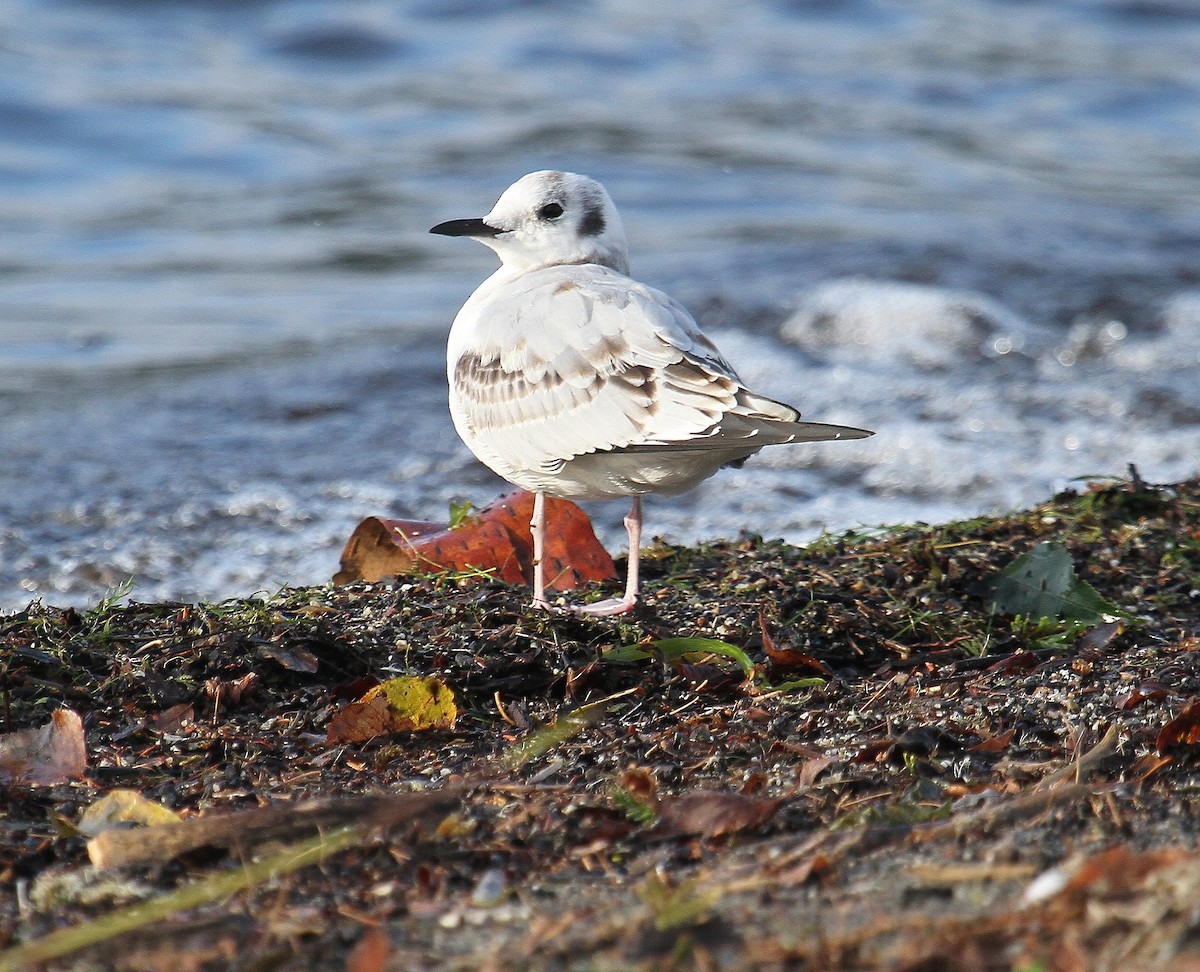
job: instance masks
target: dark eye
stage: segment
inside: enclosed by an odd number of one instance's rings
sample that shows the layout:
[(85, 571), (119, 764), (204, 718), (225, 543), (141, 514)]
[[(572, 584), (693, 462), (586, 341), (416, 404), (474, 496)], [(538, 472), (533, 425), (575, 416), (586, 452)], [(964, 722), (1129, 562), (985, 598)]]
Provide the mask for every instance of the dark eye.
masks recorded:
[(537, 211), (537, 215), (540, 219), (547, 220), (551, 220), (559, 218), (564, 212), (563, 206), (556, 202), (550, 202), (543, 206)]

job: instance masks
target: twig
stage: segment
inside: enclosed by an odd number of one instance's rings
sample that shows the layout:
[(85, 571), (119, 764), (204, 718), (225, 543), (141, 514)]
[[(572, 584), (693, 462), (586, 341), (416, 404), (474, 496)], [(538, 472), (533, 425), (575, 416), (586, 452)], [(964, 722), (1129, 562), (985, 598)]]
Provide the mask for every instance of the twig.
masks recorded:
[(228, 897), (242, 890), (317, 863), (336, 853), (360, 842), (368, 828), (360, 825), (344, 827), (286, 848), (258, 862), (209, 877), (157, 898), (115, 911), (86, 923), (54, 932), (0, 954), (0, 972), (19, 972), (39, 963), (63, 957), (168, 918), (176, 913)]
[(1060, 770), (1050, 774), (1034, 786), (1034, 791), (1043, 791), (1057, 786), (1073, 779), (1077, 783), (1099, 763), (1105, 759), (1115, 751), (1119, 736), (1116, 724), (1114, 722), (1099, 742), (1090, 750), (1080, 755), (1077, 760)]
[[(124, 862), (176, 854), (202, 845), (232, 846), (252, 839), (260, 842), (315, 829), (327, 831), (294, 843), (256, 862), (203, 879), (163, 896), (118, 910), (78, 926), (59, 930), (0, 954), (0, 972), (14, 972), (109, 941), (115, 937), (165, 919), (181, 911), (226, 898), (238, 892), (317, 863), (378, 833), (406, 823), (442, 814), (459, 803), (465, 788), (455, 787), (428, 793), (403, 793), (318, 801), (292, 807), (272, 808), (126, 831), (107, 831), (92, 842), (92, 846), (105, 837), (100, 855), (108, 854), (108, 865), (118, 856)], [(137, 853), (138, 842), (147, 852)], [(89, 845), (94, 860), (97, 852)]]
[(389, 830), (403, 823), (446, 813), (460, 802), (463, 788), (447, 788), (432, 792), (380, 794), (310, 801), (302, 803), (184, 820), (179, 822), (148, 827), (106, 830), (87, 843), (90, 859), (97, 868), (107, 868), (154, 860), (165, 861), (201, 847), (227, 848), (300, 839), (315, 831), (355, 825), (368, 829)]

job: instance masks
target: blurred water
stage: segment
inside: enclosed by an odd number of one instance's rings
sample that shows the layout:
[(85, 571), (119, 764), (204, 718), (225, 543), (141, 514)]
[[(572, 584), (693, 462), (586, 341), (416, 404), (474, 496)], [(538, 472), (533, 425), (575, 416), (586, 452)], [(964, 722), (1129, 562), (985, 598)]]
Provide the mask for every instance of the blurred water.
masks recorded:
[[(449, 319), (494, 263), (483, 248), (427, 235), (435, 221), (484, 213), (505, 185), (535, 167), (574, 168), (604, 180), (625, 216), (637, 275), (687, 302), (748, 379), (817, 419), (865, 424), (880, 433), (871, 441), (771, 452), (683, 497), (648, 504), (649, 529), (681, 541), (748, 530), (801, 539), (824, 527), (963, 515), (1040, 498), (1075, 475), (1119, 473), (1133, 460), (1149, 480), (1196, 473), (1200, 418), (1200, 8), (1180, 0), (883, 0), (640, 4), (626, 0), (251, 2), (0, 2), (0, 608), (31, 598), (85, 604), (132, 572), (137, 597), (218, 596), (328, 578), (353, 523), (370, 513), (439, 517), (451, 495), (485, 502), (501, 487), (458, 444), (446, 413), (441, 351)], [(593, 509), (618, 543), (619, 508)]]

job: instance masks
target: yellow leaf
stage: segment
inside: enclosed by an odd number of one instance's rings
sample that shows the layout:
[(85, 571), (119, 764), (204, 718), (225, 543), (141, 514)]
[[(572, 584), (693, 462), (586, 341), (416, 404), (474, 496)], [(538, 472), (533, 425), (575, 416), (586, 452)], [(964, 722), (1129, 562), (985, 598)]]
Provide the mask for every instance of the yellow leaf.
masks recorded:
[(431, 677), (403, 676), (388, 680), (373, 688), (364, 695), (362, 701), (370, 702), (377, 698), (385, 698), (393, 724), (393, 731), (453, 728), (457, 717), (457, 708), (452, 690), (438, 679)]
[(383, 735), (406, 731), (453, 728), (457, 717), (457, 707), (451, 689), (434, 677), (403, 676), (386, 681), (371, 689), (358, 700), (342, 708), (331, 717), (327, 729), (327, 740), (330, 745), (364, 741)]
[(144, 797), (136, 791), (118, 788), (91, 804), (84, 812), (78, 825), (78, 830), (85, 835), (94, 836), (105, 830), (131, 823), (148, 826), (178, 822), (180, 818), (175, 812)]

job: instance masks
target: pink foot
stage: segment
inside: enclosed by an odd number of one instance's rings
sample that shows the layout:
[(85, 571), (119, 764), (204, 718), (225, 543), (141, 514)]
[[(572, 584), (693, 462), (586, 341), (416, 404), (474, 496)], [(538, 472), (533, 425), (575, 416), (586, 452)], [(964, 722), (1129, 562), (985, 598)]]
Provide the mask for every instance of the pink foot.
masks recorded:
[(637, 602), (636, 597), (627, 597), (623, 598), (613, 598), (590, 604), (574, 606), (570, 610), (577, 614), (595, 617), (611, 616), (626, 613), (633, 610)]

